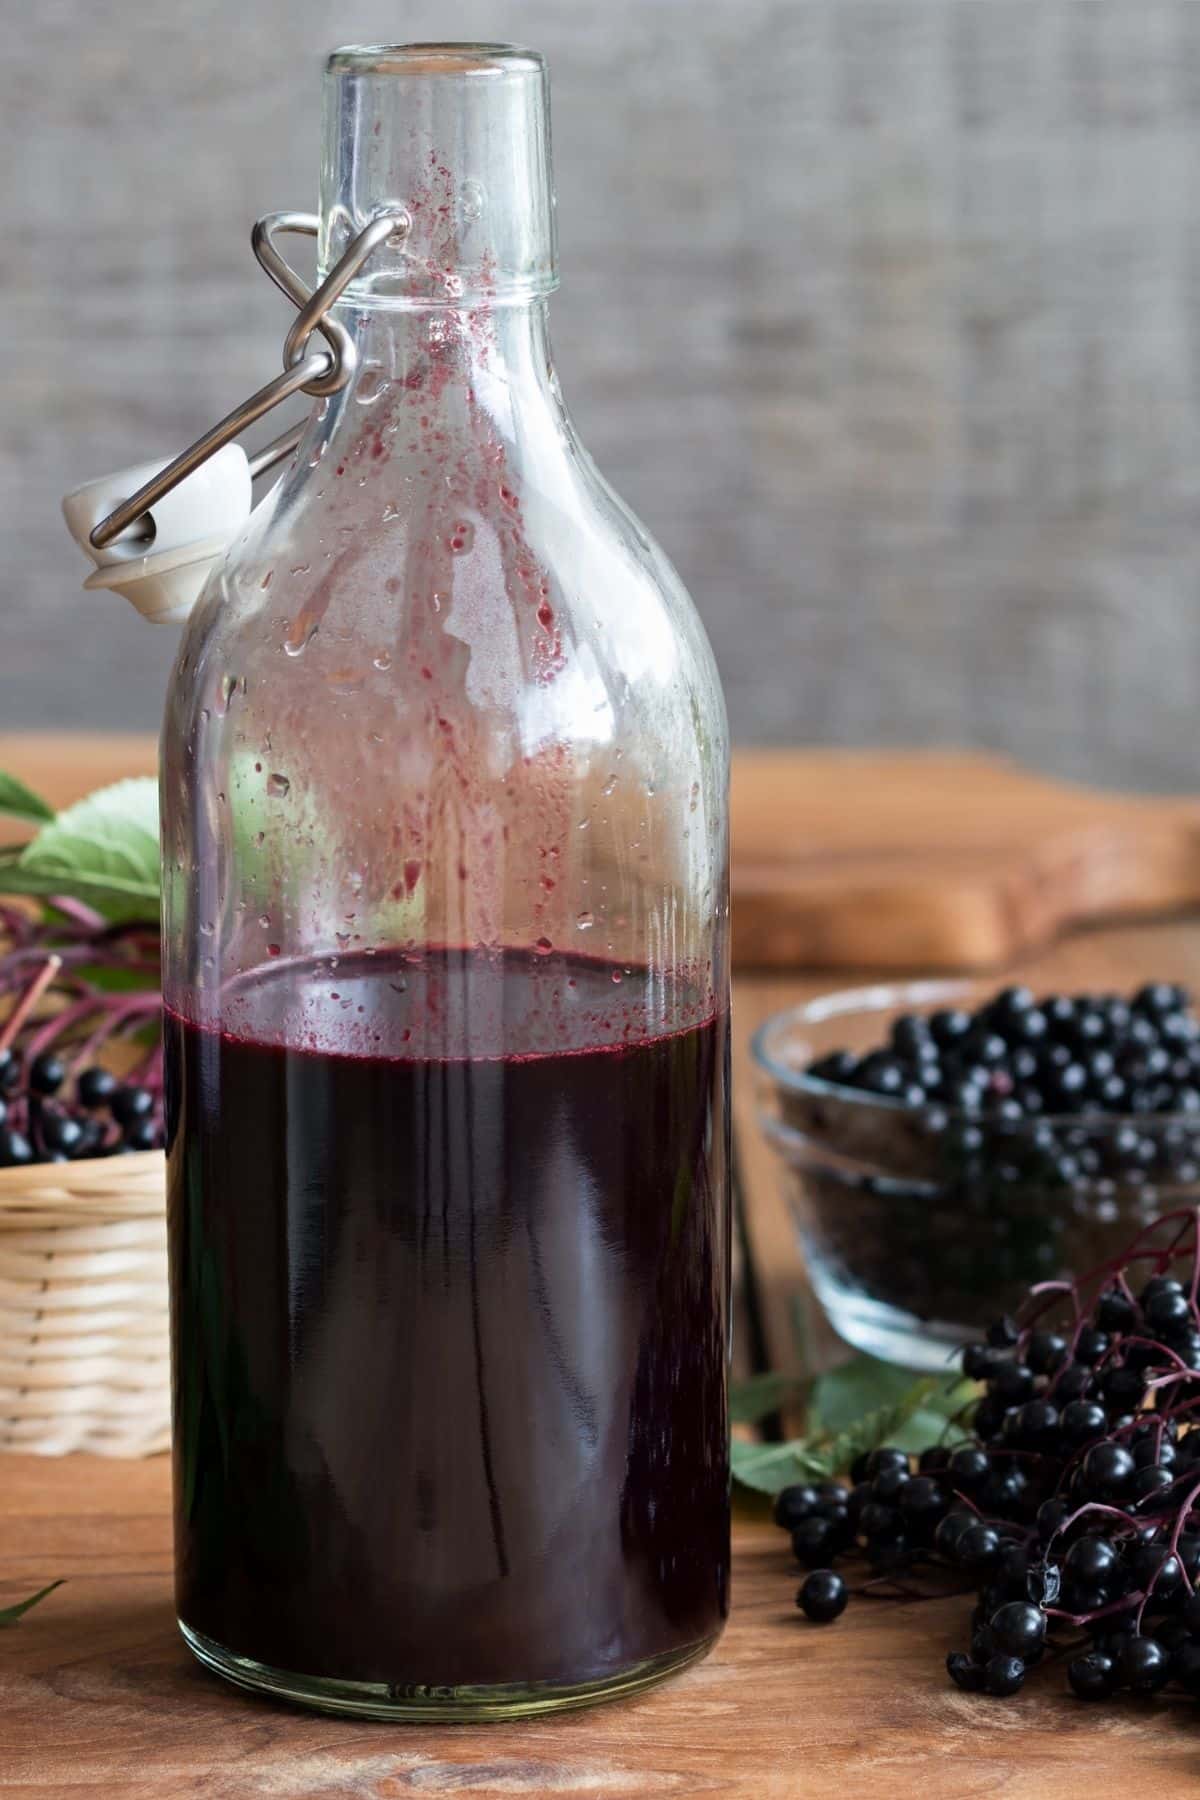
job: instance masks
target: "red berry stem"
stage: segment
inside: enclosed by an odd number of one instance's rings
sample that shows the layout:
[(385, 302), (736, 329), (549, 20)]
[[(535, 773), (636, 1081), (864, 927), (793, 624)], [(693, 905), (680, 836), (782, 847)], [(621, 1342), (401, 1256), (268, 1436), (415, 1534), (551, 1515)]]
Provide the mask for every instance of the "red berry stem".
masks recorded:
[(52, 952), (45, 960), (17, 1002), (0, 1032), (0, 1050), (6, 1050), (12, 1045), (25, 1020), (29, 1017), (42, 995), (62, 969), (62, 957)]

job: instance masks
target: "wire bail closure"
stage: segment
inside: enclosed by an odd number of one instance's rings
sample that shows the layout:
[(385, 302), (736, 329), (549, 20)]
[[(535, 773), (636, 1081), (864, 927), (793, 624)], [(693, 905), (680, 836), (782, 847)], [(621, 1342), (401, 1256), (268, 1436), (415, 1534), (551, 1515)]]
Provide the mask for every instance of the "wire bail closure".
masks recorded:
[[(375, 250), (388, 240), (401, 244), (411, 231), (411, 218), (404, 208), (380, 213), (352, 239), (342, 256), (315, 290), (310, 290), (282, 256), (273, 239), (284, 232), (316, 237), (320, 223), (315, 215), (286, 211), (266, 215), (255, 223), (251, 239), (255, 257), (274, 283), (300, 309), (284, 341), (283, 372), (246, 399), (114, 509), (88, 532), (88, 543), (95, 552), (106, 549), (163, 498), (254, 422), (298, 391), (323, 397), (343, 389), (354, 375), (358, 356), (348, 330), (328, 312)], [(250, 476), (258, 476), (288, 455), (299, 441), (303, 428), (299, 425), (271, 442), (249, 460)], [(313, 351), (309, 347), (314, 332), (320, 332), (329, 348)]]

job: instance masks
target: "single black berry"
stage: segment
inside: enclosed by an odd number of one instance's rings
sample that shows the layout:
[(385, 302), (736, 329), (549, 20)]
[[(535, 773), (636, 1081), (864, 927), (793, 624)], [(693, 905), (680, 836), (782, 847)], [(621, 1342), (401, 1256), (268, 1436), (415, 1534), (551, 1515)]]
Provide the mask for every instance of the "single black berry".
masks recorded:
[(999, 1608), (991, 1617), (990, 1628), (995, 1646), (1000, 1651), (1027, 1660), (1040, 1650), (1044, 1643), (1046, 1634), (1046, 1618), (1041, 1609), (1023, 1601), (1012, 1601)]
[(1109, 1579), (1116, 1569), (1118, 1561), (1117, 1552), (1108, 1539), (1089, 1532), (1072, 1543), (1064, 1558), (1064, 1568), (1075, 1581), (1082, 1585), (1095, 1586)]
[(1135, 1635), (1128, 1638), (1120, 1654), (1119, 1668), (1121, 1679), (1132, 1691), (1139, 1693), (1155, 1692), (1164, 1685), (1170, 1675), (1170, 1655), (1154, 1638)]
[(1165, 1293), (1182, 1294), (1183, 1290), (1182, 1284), (1175, 1278), (1162, 1275), (1157, 1275), (1148, 1280), (1142, 1290), (1140, 1301), (1143, 1311), (1157, 1297)]
[(77, 1160), (103, 1152), (105, 1140), (105, 1126), (101, 1121), (94, 1118), (85, 1118), (80, 1123), (81, 1131), (80, 1138), (72, 1155)]
[(113, 1117), (123, 1126), (129, 1125), (136, 1119), (144, 1117), (152, 1112), (154, 1104), (153, 1095), (147, 1088), (135, 1085), (118, 1086), (108, 1102)]
[(984, 1685), (984, 1670), (963, 1652), (951, 1652), (946, 1658), (946, 1666), (951, 1678), (958, 1687), (968, 1692), (981, 1692)]
[(902, 1534), (898, 1510), (893, 1506), (869, 1499), (861, 1508), (858, 1522), (861, 1533), (870, 1541), (884, 1542)]
[(1191, 1317), (1191, 1310), (1188, 1298), (1182, 1291), (1157, 1291), (1145, 1303), (1144, 1312), (1147, 1325), (1157, 1334), (1168, 1333)]
[(1019, 1543), (1007, 1543), (1003, 1547), (995, 1575), (994, 1585), (1011, 1599), (1024, 1600), (1027, 1596), (1027, 1587), (1029, 1576), (1029, 1564), (1027, 1550)]
[(40, 1133), (45, 1148), (49, 1151), (61, 1151), (69, 1156), (77, 1150), (83, 1137), (82, 1127), (79, 1122), (68, 1116), (46, 1112), (41, 1120)]
[(991, 1440), (999, 1431), (1003, 1423), (1005, 1407), (1003, 1402), (988, 1395), (977, 1403), (974, 1418), (974, 1424), (977, 1435), (986, 1442)]
[(27, 1165), (34, 1160), (34, 1152), (29, 1140), (24, 1134), (12, 1127), (0, 1127), (0, 1167)]
[(1155, 982), (1144, 986), (1133, 996), (1132, 1005), (1135, 1011), (1143, 1013), (1155, 1020), (1161, 1020), (1175, 1012), (1187, 1009), (1191, 1002), (1187, 989), (1179, 985), (1165, 982)]
[(972, 1380), (988, 1380), (1002, 1364), (1008, 1360), (1004, 1352), (994, 1347), (983, 1344), (973, 1344), (966, 1347), (963, 1353), (962, 1363), (964, 1376)]
[(1059, 1497), (1053, 1496), (1041, 1504), (1037, 1511), (1036, 1521), (1038, 1538), (1042, 1544), (1048, 1544), (1057, 1534), (1072, 1510), (1068, 1502)]
[(995, 1528), (979, 1523), (969, 1527), (958, 1537), (958, 1560), (967, 1571), (983, 1577), (997, 1564), (1000, 1551), (1000, 1540)]
[(76, 1086), (77, 1097), (81, 1105), (88, 1108), (100, 1107), (109, 1103), (119, 1084), (112, 1072), (102, 1067), (94, 1066), (84, 1070), (78, 1078)]
[(897, 1501), (902, 1490), (911, 1480), (906, 1463), (904, 1467), (886, 1467), (877, 1474), (872, 1482), (871, 1493), (872, 1499), (880, 1503), (890, 1505)]
[(990, 1471), (990, 1462), (987, 1451), (976, 1446), (964, 1446), (951, 1454), (947, 1478), (953, 1488), (969, 1493), (979, 1486), (987, 1477)]
[(1107, 1353), (1111, 1344), (1109, 1333), (1093, 1327), (1086, 1327), (1078, 1333), (1073, 1352), (1075, 1361), (1083, 1365), (1093, 1366), (1101, 1361)]
[(1058, 1369), (1067, 1359), (1067, 1347), (1065, 1339), (1057, 1333), (1039, 1331), (1031, 1334), (1026, 1349), (1025, 1360), (1028, 1366), (1036, 1375), (1049, 1374)]
[(1157, 1442), (1153, 1436), (1148, 1436), (1132, 1443), (1132, 1453), (1139, 1470), (1151, 1467), (1173, 1468), (1179, 1456), (1178, 1446), (1168, 1438), (1164, 1436), (1161, 1442)]
[(843, 1050), (833, 1052), (808, 1066), (807, 1072), (809, 1076), (840, 1086), (851, 1085), (857, 1069), (857, 1060), (852, 1053)]
[(1006, 1466), (995, 1468), (980, 1490), (979, 1501), (984, 1512), (991, 1515), (1008, 1514), (1016, 1510), (1023, 1499), (1029, 1480), (1015, 1462), (1009, 1462)]
[(1008, 1697), (1019, 1691), (1025, 1679), (1025, 1665), (1020, 1657), (997, 1652), (987, 1663), (984, 1672), (984, 1692), (996, 1697)]
[(882, 1446), (868, 1453), (865, 1465), (865, 1475), (871, 1478), (875, 1478), (888, 1471), (902, 1471), (906, 1476), (909, 1471), (909, 1459), (906, 1453), (892, 1446)]
[(1139, 1512), (1153, 1511), (1159, 1497), (1174, 1486), (1174, 1477), (1170, 1470), (1155, 1465), (1137, 1469), (1128, 1487), (1128, 1502)]
[(792, 1484), (782, 1489), (776, 1499), (773, 1512), (774, 1522), (782, 1528), (791, 1531), (804, 1519), (813, 1514), (819, 1505), (820, 1496), (813, 1484)]
[(930, 1032), (933, 1039), (939, 1046), (946, 1047), (957, 1044), (971, 1031), (973, 1023), (971, 1016), (964, 1011), (956, 1009), (942, 1009), (933, 1013), (929, 1019)]
[(1075, 1658), (1069, 1663), (1067, 1672), (1069, 1685), (1077, 1697), (1087, 1700), (1101, 1700), (1110, 1697), (1115, 1691), (1117, 1684), (1116, 1668), (1112, 1658), (1096, 1650), (1086, 1655)]
[[(1141, 1405), (1146, 1385), (1138, 1370), (1129, 1366), (1115, 1366), (1107, 1369), (1103, 1374), (1102, 1385), (1105, 1400), (1110, 1410), (1116, 1409), (1120, 1411), (1135, 1409)], [(1157, 1351), (1154, 1356), (1157, 1361)]]
[(133, 1120), (123, 1131), (123, 1143), (130, 1149), (136, 1151), (152, 1150), (159, 1147), (160, 1137), (159, 1127), (152, 1117), (145, 1117)]
[(1058, 1372), (1053, 1381), (1052, 1387), (1054, 1401), (1063, 1408), (1070, 1402), (1090, 1395), (1093, 1389), (1095, 1378), (1091, 1369), (1081, 1363), (1075, 1362), (1069, 1364)]
[(865, 1548), (866, 1559), (871, 1566), (881, 1571), (889, 1571), (903, 1566), (911, 1557), (911, 1545), (903, 1531), (897, 1530), (894, 1534), (869, 1540)]
[(952, 1562), (957, 1560), (959, 1541), (964, 1531), (976, 1523), (976, 1515), (962, 1508), (956, 1508), (945, 1515), (939, 1522), (935, 1531), (934, 1544), (938, 1552)]
[(820, 1568), (810, 1572), (797, 1593), (797, 1604), (813, 1623), (828, 1623), (840, 1616), (848, 1603), (848, 1592), (843, 1578), (832, 1569)]
[(1034, 1399), (1015, 1409), (1006, 1422), (1006, 1434), (1033, 1447), (1050, 1440), (1058, 1430), (1060, 1417), (1057, 1407), (1050, 1401), (1043, 1399)]
[(45, 1052), (34, 1058), (29, 1071), (29, 1085), (32, 1091), (46, 1097), (53, 1096), (62, 1085), (66, 1075), (66, 1070), (62, 1061), (50, 1052)]
[(892, 1047), (898, 1056), (906, 1060), (920, 1059), (928, 1046), (936, 1053), (937, 1045), (932, 1036), (928, 1021), (920, 1015), (904, 1014), (897, 1017), (892, 1026), (890, 1036)]
[(1152, 1595), (1155, 1603), (1167, 1603), (1183, 1591), (1184, 1583), (1183, 1571), (1178, 1558), (1154, 1543), (1143, 1543), (1131, 1553), (1129, 1560), (1130, 1579), (1137, 1590)]
[(988, 1019), (998, 1027), (1003, 1024), (1019, 1018), (1030, 1011), (1035, 1006), (1035, 996), (1027, 986), (1014, 985), (1000, 991), (985, 1009)]
[(1099, 1497), (1109, 1497), (1120, 1493), (1132, 1481), (1136, 1468), (1131, 1453), (1121, 1444), (1110, 1442), (1101, 1442), (1088, 1451), (1083, 1464), (1083, 1476), (1089, 1490)]
[(903, 1486), (898, 1497), (898, 1505), (906, 1529), (920, 1535), (931, 1530), (947, 1509), (947, 1495), (938, 1480), (930, 1475), (918, 1475), (909, 1479)]
[(878, 1051), (864, 1058), (856, 1072), (855, 1085), (884, 1097), (900, 1097), (907, 1086), (904, 1067), (898, 1060)]
[(806, 1567), (815, 1569), (827, 1562), (836, 1536), (835, 1527), (827, 1519), (814, 1515), (801, 1520), (792, 1532), (792, 1547), (797, 1560)]
[(1102, 1406), (1092, 1401), (1078, 1400), (1072, 1402), (1063, 1408), (1060, 1422), (1063, 1435), (1070, 1445), (1079, 1445), (1101, 1437), (1106, 1430), (1107, 1416)]
[(988, 1393), (1006, 1407), (1020, 1404), (1031, 1397), (1034, 1391), (1034, 1378), (1032, 1372), (1023, 1364), (1008, 1362), (998, 1367), (988, 1382)]

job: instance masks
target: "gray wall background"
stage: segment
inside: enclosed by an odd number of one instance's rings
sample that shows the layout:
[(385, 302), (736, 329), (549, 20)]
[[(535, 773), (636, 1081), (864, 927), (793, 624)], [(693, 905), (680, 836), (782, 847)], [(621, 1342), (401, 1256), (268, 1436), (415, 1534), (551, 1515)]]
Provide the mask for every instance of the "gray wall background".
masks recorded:
[(547, 51), (553, 68), (563, 287), (554, 309), (557, 358), (568, 397), (597, 459), (678, 562), (710, 629), (742, 741), (990, 745), (1070, 776), (1145, 787), (1200, 786), (1195, 704), (1200, 683), (1200, 205), (1200, 2), (1184, 0), (538, 0), (173, 0), (4, 0), (0, 84), (4, 215), (0, 726), (155, 726), (175, 634), (142, 625), (122, 601), (78, 591), (84, 568), (57, 515), (60, 491), (104, 469), (176, 449), (276, 369), (287, 311), (249, 255), (248, 226), (260, 211), (315, 204), (319, 59), (335, 43), (475, 36), (523, 39)]

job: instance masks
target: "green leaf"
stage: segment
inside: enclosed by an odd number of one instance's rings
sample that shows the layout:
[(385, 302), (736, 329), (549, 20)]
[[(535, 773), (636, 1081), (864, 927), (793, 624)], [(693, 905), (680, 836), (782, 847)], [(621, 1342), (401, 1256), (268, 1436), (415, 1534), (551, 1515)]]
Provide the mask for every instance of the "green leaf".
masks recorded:
[[(923, 1378), (910, 1384), (907, 1390), (893, 1401), (860, 1416), (829, 1440), (826, 1451), (830, 1473), (842, 1472), (859, 1456), (886, 1443), (901, 1448), (910, 1447), (901, 1441), (929, 1400), (933, 1383), (930, 1378)], [(938, 1420), (931, 1434), (927, 1431), (918, 1449), (939, 1438), (943, 1421)]]
[(729, 1396), (729, 1415), (732, 1422), (752, 1424), (760, 1421), (801, 1396), (805, 1385), (798, 1379), (774, 1372), (754, 1375), (731, 1384)]
[(70, 895), (88, 902), (113, 922), (157, 921), (159, 912), (158, 790), (152, 778), (126, 779), (91, 795), (55, 817), (14, 859), (11, 852), (0, 858), (0, 891), (46, 896)]
[[(733, 1475), (747, 1486), (772, 1494), (792, 1482), (843, 1474), (859, 1455), (887, 1443), (912, 1453), (934, 1444), (954, 1445), (968, 1438), (967, 1430), (953, 1421), (979, 1394), (976, 1384), (932, 1376), (919, 1377), (866, 1355), (858, 1355), (816, 1380), (810, 1400), (810, 1430), (805, 1436), (783, 1444), (732, 1444)], [(777, 1395), (782, 1376), (758, 1376), (747, 1384), (756, 1395)]]
[(38, 1592), (21, 1602), (0, 1610), (0, 1626), (15, 1624), (21, 1617), (59, 1586), (63, 1584), (61, 1579), (52, 1582)]
[[(976, 1398), (979, 1390), (974, 1383), (931, 1376), (916, 1381), (912, 1373), (862, 1353), (816, 1380), (812, 1398), (813, 1427), (835, 1436), (857, 1430), (869, 1416), (891, 1412), (897, 1415), (889, 1436), (877, 1438), (867, 1449), (885, 1441), (907, 1451), (918, 1451), (935, 1442), (951, 1442), (955, 1434), (947, 1431), (947, 1424)], [(966, 1438), (967, 1432), (960, 1431), (957, 1439)]]
[(969, 1429), (957, 1420), (956, 1415), (978, 1398), (979, 1390), (974, 1384), (961, 1383), (947, 1391), (938, 1389), (924, 1401), (889, 1441), (907, 1452), (918, 1452), (936, 1443), (951, 1449), (970, 1440), (971, 1434)]
[(902, 1369), (865, 1354), (859, 1354), (819, 1377), (814, 1385), (812, 1399), (814, 1422), (831, 1435), (847, 1430), (866, 1414), (897, 1405), (913, 1389), (915, 1377), (912, 1371)]
[(802, 1440), (781, 1444), (749, 1443), (734, 1439), (730, 1446), (732, 1472), (735, 1478), (746, 1486), (770, 1495), (776, 1495), (784, 1486), (828, 1474), (826, 1460), (818, 1454), (810, 1452)]
[[(865, 1413), (840, 1434), (822, 1438), (819, 1434), (782, 1444), (731, 1444), (732, 1469), (735, 1478), (759, 1491), (774, 1494), (789, 1483), (842, 1474), (856, 1457), (885, 1443), (898, 1443), (904, 1427), (914, 1418), (928, 1395), (930, 1380), (924, 1379), (912, 1384), (907, 1394), (893, 1404)], [(943, 1421), (939, 1421), (931, 1436), (925, 1436), (924, 1443), (939, 1439)]]
[(42, 824), (55, 819), (54, 809), (11, 774), (0, 771), (0, 813), (34, 824)]

